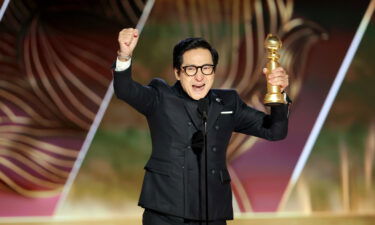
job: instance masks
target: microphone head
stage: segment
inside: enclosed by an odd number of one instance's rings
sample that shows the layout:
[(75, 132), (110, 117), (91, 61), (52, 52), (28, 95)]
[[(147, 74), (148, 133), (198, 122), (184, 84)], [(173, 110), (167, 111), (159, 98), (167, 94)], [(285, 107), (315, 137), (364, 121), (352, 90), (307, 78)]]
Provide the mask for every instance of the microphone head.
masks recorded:
[(198, 100), (198, 111), (202, 116), (205, 119), (207, 119), (207, 115), (209, 103), (207, 98), (203, 98)]

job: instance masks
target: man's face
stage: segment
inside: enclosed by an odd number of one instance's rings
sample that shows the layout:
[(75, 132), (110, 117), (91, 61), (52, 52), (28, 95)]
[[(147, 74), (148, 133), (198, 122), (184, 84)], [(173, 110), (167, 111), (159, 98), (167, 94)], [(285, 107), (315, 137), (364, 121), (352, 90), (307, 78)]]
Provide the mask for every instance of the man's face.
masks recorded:
[[(183, 62), (179, 71), (176, 69), (174, 69), (175, 75), (177, 80), (180, 80), (181, 85), (184, 90), (192, 99), (197, 100), (205, 97), (211, 88), (214, 82), (215, 72), (213, 71), (211, 75), (205, 75), (202, 71), (207, 74), (210, 70), (213, 64), (212, 56), (209, 50), (202, 48), (187, 50), (183, 55)], [(197, 68), (196, 74), (193, 76), (187, 76), (192, 74), (194, 71), (194, 67), (188, 67), (193, 66), (199, 67), (205, 65), (207, 66), (201, 68)], [(183, 69), (185, 67), (186, 71)]]

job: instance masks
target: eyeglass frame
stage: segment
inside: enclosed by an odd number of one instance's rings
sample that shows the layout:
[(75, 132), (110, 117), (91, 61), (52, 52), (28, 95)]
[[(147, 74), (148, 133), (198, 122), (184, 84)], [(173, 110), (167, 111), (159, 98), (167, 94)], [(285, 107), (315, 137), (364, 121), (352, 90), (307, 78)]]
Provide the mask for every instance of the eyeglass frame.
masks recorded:
[[(212, 64), (206, 64), (199, 66), (191, 65), (183, 66), (181, 67), (186, 75), (190, 77), (194, 77), (198, 72), (199, 68), (200, 69), (203, 75), (208, 76), (212, 75), (215, 71), (216, 67), (216, 65)], [(186, 68), (188, 67), (194, 67), (196, 68), (196, 72), (192, 75), (190, 75), (186, 72)], [(212, 66), (212, 72), (209, 74), (205, 74), (203, 71), (203, 67), (206, 66)]]

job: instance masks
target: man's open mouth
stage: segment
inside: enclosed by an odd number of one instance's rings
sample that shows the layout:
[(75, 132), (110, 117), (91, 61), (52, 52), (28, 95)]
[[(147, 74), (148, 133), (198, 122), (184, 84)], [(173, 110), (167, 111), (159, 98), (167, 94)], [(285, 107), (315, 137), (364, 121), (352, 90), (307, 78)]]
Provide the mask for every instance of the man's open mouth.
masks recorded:
[(200, 84), (202, 85), (192, 85), (194, 91), (200, 91), (204, 90), (205, 84)]

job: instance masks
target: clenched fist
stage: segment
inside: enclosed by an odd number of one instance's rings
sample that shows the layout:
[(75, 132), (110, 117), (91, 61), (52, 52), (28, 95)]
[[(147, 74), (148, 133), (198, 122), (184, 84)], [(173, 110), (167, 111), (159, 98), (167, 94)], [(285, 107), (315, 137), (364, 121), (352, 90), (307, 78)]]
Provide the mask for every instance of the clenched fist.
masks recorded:
[(124, 29), (119, 32), (118, 41), (119, 42), (118, 59), (121, 61), (126, 61), (130, 59), (132, 55), (134, 49), (137, 44), (139, 36), (139, 34), (137, 29), (129, 28), (125, 28), (127, 29)]

